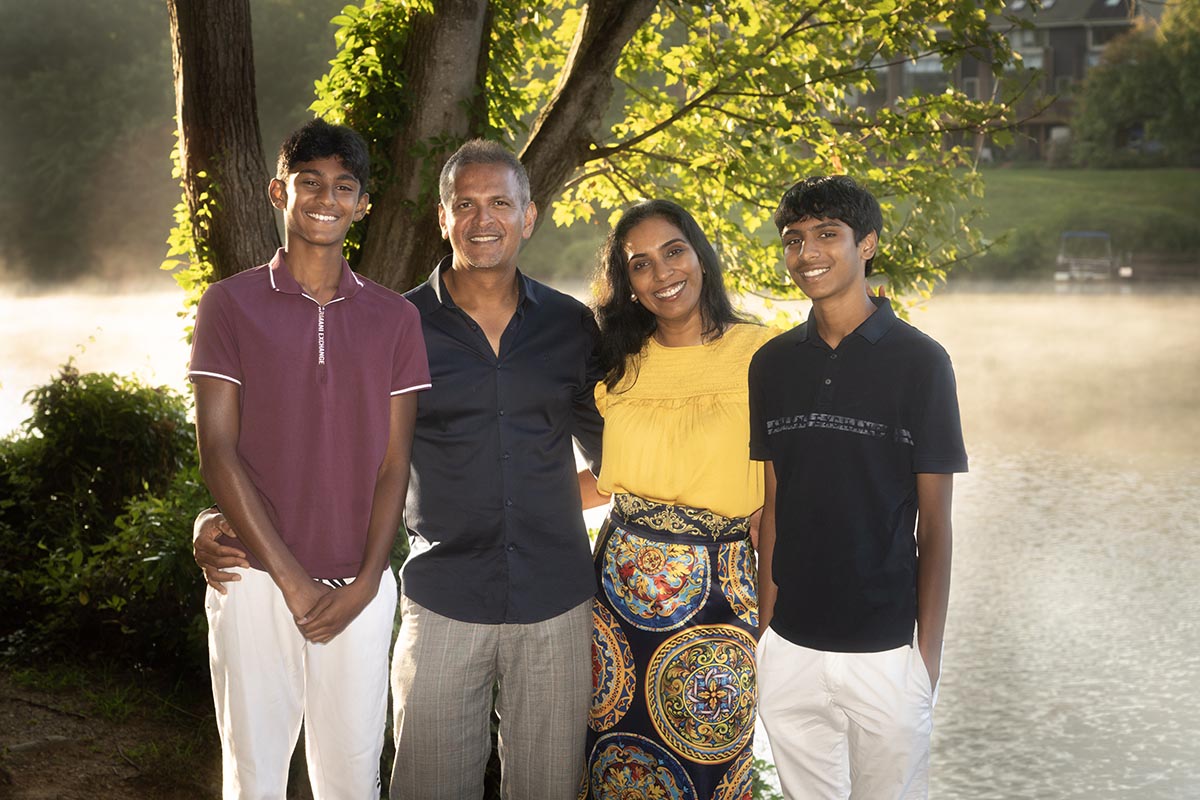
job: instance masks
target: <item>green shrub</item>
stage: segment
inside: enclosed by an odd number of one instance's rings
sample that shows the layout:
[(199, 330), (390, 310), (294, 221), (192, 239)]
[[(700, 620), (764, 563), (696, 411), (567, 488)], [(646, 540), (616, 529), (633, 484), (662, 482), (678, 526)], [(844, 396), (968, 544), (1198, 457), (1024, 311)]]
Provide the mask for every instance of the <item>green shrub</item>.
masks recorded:
[(17, 584), (20, 571), (38, 558), (37, 539), (27, 523), (34, 506), (30, 498), (32, 482), (30, 476), (37, 460), (37, 453), (41, 451), (41, 443), (37, 440), (12, 437), (0, 441), (0, 581), (7, 588), (0, 596), (0, 609), (4, 608), (4, 596), (11, 596), (13, 589), (20, 589)]
[(0, 594), (0, 636), (6, 652), (36, 655), (68, 648), (87, 653), (136, 656), (137, 660), (156, 659), (161, 652), (188, 659), (203, 587), (190, 556), (190, 518), (210, 501), (198, 478), (194, 430), (187, 419), (188, 401), (178, 393), (117, 375), (81, 373), (69, 362), (55, 379), (27, 394), (34, 410), (19, 434), (0, 442), (0, 576), (6, 591)]
[(93, 548), (80, 569), (78, 601), (90, 607), (104, 633), (105, 648), (153, 666), (169, 665), (184, 666), (203, 673), (206, 657), (205, 584), (192, 556), (191, 528), (196, 512), (212, 503), (195, 464), (179, 471), (161, 496), (147, 493), (128, 502), (125, 513), (115, 520), (116, 534)]
[(81, 373), (69, 362), (56, 378), (26, 395), (34, 411), (22, 426), (27, 441), (15, 445), (12, 455), (21, 474), (7, 476), (14, 486), (19, 508), (7, 508), (5, 523), (24, 528), (26, 538), (41, 541), (48, 547), (100, 544), (112, 533), (112, 524), (130, 498), (145, 491), (162, 492), (178, 470), (196, 460), (195, 433), (187, 418), (188, 403), (182, 396), (166, 388), (148, 386), (135, 379), (111, 374)]

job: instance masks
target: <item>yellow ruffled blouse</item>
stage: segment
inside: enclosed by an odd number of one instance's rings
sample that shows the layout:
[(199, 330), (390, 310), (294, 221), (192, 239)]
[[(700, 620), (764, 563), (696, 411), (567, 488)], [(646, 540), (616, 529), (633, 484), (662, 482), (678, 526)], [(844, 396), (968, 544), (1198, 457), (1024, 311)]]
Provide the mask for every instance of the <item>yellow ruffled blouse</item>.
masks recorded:
[(728, 517), (747, 516), (763, 505), (763, 464), (749, 460), (748, 373), (750, 359), (761, 345), (778, 333), (776, 329), (750, 324), (735, 324), (718, 340), (696, 346), (664, 347), (651, 337), (637, 360), (612, 392), (601, 381), (595, 388), (596, 404), (605, 419), (602, 466), (597, 487), (606, 494), (627, 493), (658, 502), (704, 508)]

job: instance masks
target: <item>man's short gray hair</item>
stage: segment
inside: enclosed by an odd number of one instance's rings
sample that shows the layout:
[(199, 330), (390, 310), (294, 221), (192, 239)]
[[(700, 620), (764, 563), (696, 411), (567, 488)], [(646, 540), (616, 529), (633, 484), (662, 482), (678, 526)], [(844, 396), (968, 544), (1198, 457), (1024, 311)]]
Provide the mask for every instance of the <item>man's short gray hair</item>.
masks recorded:
[(441, 171), (439, 181), (439, 196), (443, 206), (448, 205), (451, 199), (455, 171), (461, 166), (469, 164), (502, 164), (510, 168), (516, 176), (519, 190), (518, 200), (523, 208), (527, 207), (531, 200), (529, 178), (523, 165), (516, 155), (503, 145), (494, 141), (482, 139), (473, 139), (463, 144), (446, 162)]

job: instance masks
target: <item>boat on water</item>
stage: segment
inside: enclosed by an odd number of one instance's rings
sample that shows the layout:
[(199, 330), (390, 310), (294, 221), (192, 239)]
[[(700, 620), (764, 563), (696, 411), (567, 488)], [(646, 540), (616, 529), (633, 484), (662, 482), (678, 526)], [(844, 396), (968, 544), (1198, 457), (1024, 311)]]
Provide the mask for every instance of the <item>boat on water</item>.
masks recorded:
[(1131, 278), (1133, 273), (1132, 266), (1119, 264), (1113, 250), (1111, 236), (1104, 231), (1064, 231), (1060, 237), (1060, 246), (1056, 261), (1055, 281), (1090, 281)]

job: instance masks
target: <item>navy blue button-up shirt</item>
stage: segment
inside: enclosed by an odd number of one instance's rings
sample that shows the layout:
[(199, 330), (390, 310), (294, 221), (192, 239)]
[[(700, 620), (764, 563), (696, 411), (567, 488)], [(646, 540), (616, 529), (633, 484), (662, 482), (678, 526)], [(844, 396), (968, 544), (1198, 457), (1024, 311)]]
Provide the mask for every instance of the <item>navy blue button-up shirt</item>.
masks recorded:
[(402, 592), (413, 601), (442, 616), (471, 623), (531, 623), (546, 620), (580, 604), (595, 592), (590, 547), (582, 517), (572, 439), (577, 442), (594, 472), (598, 472), (603, 422), (594, 404), (594, 385), (602, 376), (597, 348), (598, 331), (590, 310), (580, 302), (518, 273), (519, 297), (516, 312), (501, 337), (498, 357), (480, 327), (454, 303), (441, 276), (451, 265), (447, 257), (424, 284), (405, 294), (420, 312), (433, 387), (419, 396), (405, 522), (413, 549), (402, 571)]

